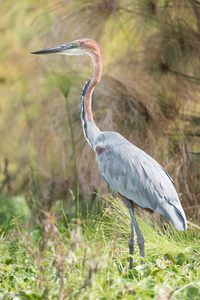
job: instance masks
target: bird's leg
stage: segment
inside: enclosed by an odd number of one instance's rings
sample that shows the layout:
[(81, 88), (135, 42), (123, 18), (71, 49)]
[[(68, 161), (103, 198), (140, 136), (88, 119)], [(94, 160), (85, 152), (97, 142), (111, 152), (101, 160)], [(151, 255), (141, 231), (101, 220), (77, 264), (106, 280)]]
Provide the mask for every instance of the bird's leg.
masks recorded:
[[(135, 247), (135, 228), (134, 223), (132, 219), (132, 216), (131, 218), (131, 237), (129, 241), (129, 251), (130, 255), (129, 262), (129, 269), (133, 269), (133, 258)], [(121, 195), (121, 197), (124, 203), (127, 207), (129, 209), (129, 213), (132, 208), (133, 210), (134, 211), (133, 207), (132, 206), (132, 201), (131, 201), (125, 197)], [(131, 216), (131, 213), (130, 214)]]
[[(133, 255), (134, 251), (135, 242), (134, 235), (134, 230), (136, 231), (137, 237), (137, 243), (139, 247), (140, 255), (140, 256), (145, 257), (144, 248), (144, 239), (142, 235), (136, 220), (134, 212), (134, 209), (132, 205), (132, 201), (121, 195), (123, 201), (129, 210), (129, 211), (131, 218), (131, 238), (129, 242), (129, 245), (130, 255)], [(132, 269), (133, 267), (133, 259), (134, 258), (130, 257), (129, 264), (129, 268)], [(144, 262), (145, 261), (141, 260), (141, 263), (144, 264)]]
[[(137, 222), (136, 217), (135, 219), (134, 208), (132, 207), (128, 207), (131, 217), (131, 220), (135, 229), (137, 236), (137, 242), (139, 247), (140, 255), (140, 256), (145, 257), (144, 248), (144, 239), (142, 235), (138, 225)], [(143, 264), (145, 263), (142, 259), (141, 262)]]
[(135, 247), (135, 231), (134, 226), (132, 220), (131, 223), (131, 237), (129, 241), (129, 251), (130, 255), (129, 262), (129, 269), (133, 269), (133, 258)]

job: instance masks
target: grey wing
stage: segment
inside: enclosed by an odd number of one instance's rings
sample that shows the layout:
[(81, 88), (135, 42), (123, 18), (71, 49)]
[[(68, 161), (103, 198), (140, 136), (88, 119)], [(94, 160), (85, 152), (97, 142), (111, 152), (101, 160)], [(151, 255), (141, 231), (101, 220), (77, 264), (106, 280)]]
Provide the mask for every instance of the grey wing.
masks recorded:
[(178, 230), (182, 230), (187, 227), (185, 214), (183, 210), (175, 189), (168, 174), (156, 161), (144, 152), (124, 139), (122, 143), (113, 143), (113, 138), (110, 144), (108, 139), (96, 146), (100, 149), (105, 149), (102, 151), (96, 151), (97, 156), (97, 160), (101, 174), (104, 179), (110, 186), (113, 190), (133, 201), (143, 208), (149, 208), (157, 212), (173, 223), (173, 224)]

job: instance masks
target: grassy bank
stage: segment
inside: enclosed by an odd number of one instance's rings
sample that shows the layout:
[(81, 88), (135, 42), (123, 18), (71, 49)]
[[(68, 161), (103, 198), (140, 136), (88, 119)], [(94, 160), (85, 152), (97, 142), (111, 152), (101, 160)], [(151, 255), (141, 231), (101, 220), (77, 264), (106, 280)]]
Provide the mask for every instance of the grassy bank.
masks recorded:
[(134, 258), (134, 267), (132, 271), (128, 270), (128, 262), (129, 258), (127, 242), (130, 236), (130, 220), (127, 210), (121, 202), (110, 197), (109, 200), (111, 205), (107, 207), (103, 205), (101, 215), (94, 215), (95, 208), (84, 218), (80, 215), (79, 219), (72, 219), (68, 220), (63, 210), (59, 219), (48, 213), (44, 212), (47, 221), (38, 225), (28, 226), (23, 216), (5, 220), (1, 225), (0, 249), (1, 253), (0, 268), (0, 299), (134, 299), (199, 299), (200, 294), (199, 254), (200, 250), (199, 239), (199, 232), (190, 228), (184, 233), (178, 233), (169, 227), (163, 231), (155, 224), (151, 224), (145, 216), (138, 217), (138, 222), (145, 238), (146, 248), (146, 265), (141, 265), (137, 246)]

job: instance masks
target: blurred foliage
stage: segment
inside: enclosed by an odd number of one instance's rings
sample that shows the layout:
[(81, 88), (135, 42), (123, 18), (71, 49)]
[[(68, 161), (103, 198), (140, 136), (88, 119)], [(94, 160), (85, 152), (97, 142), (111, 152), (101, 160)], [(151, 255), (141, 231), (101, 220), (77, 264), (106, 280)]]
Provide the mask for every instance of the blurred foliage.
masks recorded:
[[(30, 165), (36, 170), (41, 186), (41, 197), (31, 195), (42, 204), (46, 198), (58, 199), (69, 194), (73, 195), (75, 183), (74, 158), (75, 156), (81, 201), (87, 195), (97, 190), (106, 191), (106, 186), (97, 170), (95, 159), (84, 138), (81, 127), (79, 102), (82, 86), (92, 73), (92, 64), (89, 57), (60, 57), (51, 55), (38, 58), (30, 55), (29, 52), (71, 41), (78, 38), (87, 37), (97, 40), (102, 45), (104, 56), (104, 67), (101, 81), (95, 90), (93, 98), (93, 108), (94, 118), (101, 130), (113, 130), (117, 131), (155, 158), (171, 175), (174, 180), (177, 190), (183, 194), (183, 205), (188, 216), (199, 215), (194, 208), (199, 199), (197, 194), (200, 190), (199, 162), (200, 142), (200, 27), (200, 2), (191, 0), (93, 0), (69, 0), (63, 1), (51, 0), (47, 2), (21, 0), (20, 2), (8, 0), (0, 3), (2, 16), (0, 20), (1, 39), (0, 66), (0, 109), (1, 113), (0, 126), (0, 150), (0, 191), (4, 194), (14, 194), (27, 191), (32, 181)], [(73, 149), (66, 102), (66, 97), (69, 104), (70, 115), (72, 120), (75, 149)], [(52, 198), (51, 191), (52, 181), (54, 194)]]
[(30, 213), (26, 202), (24, 197), (15, 197), (3, 196), (5, 197), (0, 197), (0, 223), (1, 227), (3, 225), (5, 226), (9, 224), (12, 224), (13, 221), (16, 221), (16, 223), (19, 218), (21, 222), (22, 221), (26, 221), (29, 219)]

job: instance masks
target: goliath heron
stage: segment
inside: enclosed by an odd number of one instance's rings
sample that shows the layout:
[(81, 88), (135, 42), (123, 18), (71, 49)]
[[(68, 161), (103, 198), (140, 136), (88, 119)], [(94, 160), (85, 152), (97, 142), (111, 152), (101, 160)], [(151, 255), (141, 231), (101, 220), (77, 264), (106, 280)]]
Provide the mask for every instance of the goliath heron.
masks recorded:
[(172, 223), (175, 228), (181, 231), (187, 229), (187, 222), (186, 217), (176, 191), (172, 183), (172, 179), (162, 166), (161, 166), (151, 157), (143, 151), (135, 146), (118, 133), (110, 131), (105, 132), (101, 132), (94, 122), (91, 106), (92, 102), (92, 95), (94, 88), (99, 82), (102, 71), (102, 67), (103, 57), (101, 48), (96, 41), (89, 39), (79, 39), (72, 42), (55, 47), (33, 52), (31, 54), (49, 54), (54, 53), (68, 55), (80, 55), (87, 54), (92, 58), (93, 64), (93, 74), (83, 87), (81, 98), (81, 120), (84, 134), (87, 141), (95, 153), (101, 175), (105, 181), (115, 192), (119, 193), (123, 201), (128, 208), (131, 218), (131, 237), (129, 243), (130, 257), (129, 264), (129, 268), (133, 269), (133, 258), (135, 243), (134, 232), (136, 231), (140, 255), (145, 258), (144, 249), (144, 240), (136, 220), (134, 212), (134, 202), (141, 207), (153, 210), (163, 216), (164, 219)]

